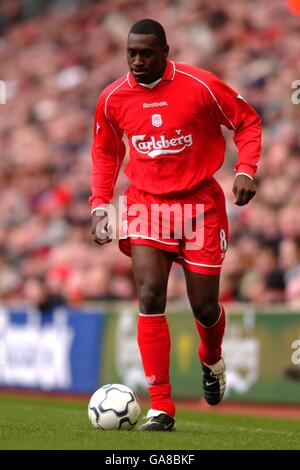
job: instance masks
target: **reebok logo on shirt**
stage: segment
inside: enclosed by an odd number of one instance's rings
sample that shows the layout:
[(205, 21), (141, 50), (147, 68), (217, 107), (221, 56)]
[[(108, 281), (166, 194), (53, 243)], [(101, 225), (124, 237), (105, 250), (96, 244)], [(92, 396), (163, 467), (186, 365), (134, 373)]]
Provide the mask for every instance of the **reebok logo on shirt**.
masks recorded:
[(147, 155), (152, 158), (165, 154), (177, 154), (183, 151), (186, 147), (190, 147), (193, 143), (192, 134), (187, 135), (182, 135), (179, 137), (168, 139), (164, 136), (160, 136), (160, 138), (156, 140), (153, 136), (145, 140), (146, 135), (138, 135), (132, 137), (132, 143), (135, 149), (140, 153)]
[(143, 103), (143, 109), (155, 107), (166, 106), (168, 105), (167, 101), (161, 101), (161, 102), (145, 103)]

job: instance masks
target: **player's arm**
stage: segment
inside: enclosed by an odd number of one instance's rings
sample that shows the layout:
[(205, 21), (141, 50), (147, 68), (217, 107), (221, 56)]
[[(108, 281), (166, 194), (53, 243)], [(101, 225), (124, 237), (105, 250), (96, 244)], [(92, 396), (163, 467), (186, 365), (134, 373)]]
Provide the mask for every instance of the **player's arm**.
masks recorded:
[(253, 107), (248, 104), (243, 98), (218, 78), (213, 75), (209, 85), (214, 96), (211, 96), (211, 103), (210, 110), (214, 119), (219, 123), (234, 131), (234, 141), (238, 149), (238, 158), (235, 167), (236, 175), (233, 187), (233, 192), (235, 196), (235, 204), (242, 206), (248, 203), (256, 193), (256, 186), (253, 179), (257, 166), (261, 151), (261, 124), (262, 120)]
[(101, 245), (110, 242), (108, 227), (108, 215), (104, 207), (112, 200), (116, 181), (125, 155), (125, 146), (122, 137), (123, 133), (119, 128), (115, 120), (109, 113), (105, 95), (101, 95), (97, 107), (95, 115), (93, 143), (91, 149), (91, 194), (89, 201), (92, 208), (92, 233), (95, 242)]

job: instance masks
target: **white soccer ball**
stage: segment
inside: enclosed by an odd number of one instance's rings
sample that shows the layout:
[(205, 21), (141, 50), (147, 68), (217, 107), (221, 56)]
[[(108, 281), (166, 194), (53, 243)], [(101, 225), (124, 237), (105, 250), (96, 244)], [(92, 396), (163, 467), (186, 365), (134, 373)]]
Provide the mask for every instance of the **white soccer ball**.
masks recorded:
[(138, 421), (141, 411), (137, 396), (135, 394), (129, 387), (121, 384), (108, 384), (98, 389), (91, 397), (88, 407), (88, 415), (91, 422), (94, 427), (103, 430), (129, 430), (133, 428)]

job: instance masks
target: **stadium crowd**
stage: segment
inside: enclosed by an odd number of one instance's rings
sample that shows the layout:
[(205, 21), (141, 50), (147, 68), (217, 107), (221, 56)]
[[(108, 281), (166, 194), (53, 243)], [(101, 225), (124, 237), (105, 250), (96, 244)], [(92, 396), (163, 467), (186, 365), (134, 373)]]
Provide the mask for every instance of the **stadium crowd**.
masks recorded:
[[(223, 268), (221, 294), (222, 301), (248, 301), (258, 305), (277, 302), (296, 308), (300, 306), (300, 104), (292, 104), (292, 83), (300, 77), (299, 35), (300, 31), (300, 17), (291, 14), (282, 0), (227, 1), (193, 0), (148, 0), (56, 1), (46, 10), (32, 16), (27, 15), (21, 0), (5, 0), (0, 3), (0, 79), (6, 83), (6, 104), (0, 104), (0, 212), (2, 221), (0, 231), (0, 299), (7, 301), (25, 298), (43, 309), (66, 302), (76, 304), (84, 300), (113, 299), (133, 299), (135, 294), (129, 259), (120, 252), (116, 241), (101, 248), (92, 242), (90, 231), (90, 210), (87, 202), (90, 184), (90, 149), (94, 112), (98, 96), (103, 87), (127, 71), (126, 56), (126, 37), (131, 24), (141, 18), (149, 17), (159, 20), (165, 26), (173, 60), (186, 62), (214, 72), (241, 94), (261, 114), (264, 124), (263, 153), (257, 176), (258, 192), (254, 200), (242, 209), (233, 204), (232, 186), (234, 177), (233, 168), (237, 155), (235, 146), (229, 137), (225, 163), (217, 177), (225, 191), (230, 227), (230, 245)], [(184, 278), (180, 267), (173, 265), (169, 284), (169, 297), (176, 299), (186, 295)], [(127, 182), (121, 171), (116, 189), (116, 197), (126, 189)]]

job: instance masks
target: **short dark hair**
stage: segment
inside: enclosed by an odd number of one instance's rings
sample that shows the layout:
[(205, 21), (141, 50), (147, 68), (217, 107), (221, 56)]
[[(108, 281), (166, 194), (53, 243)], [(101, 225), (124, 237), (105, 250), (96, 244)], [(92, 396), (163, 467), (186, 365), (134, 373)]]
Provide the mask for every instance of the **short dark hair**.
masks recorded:
[(150, 19), (144, 19), (139, 21), (134, 24), (133, 25), (130, 30), (129, 33), (138, 34), (154, 34), (157, 38), (161, 46), (164, 47), (167, 43), (165, 31), (161, 24), (154, 20)]

